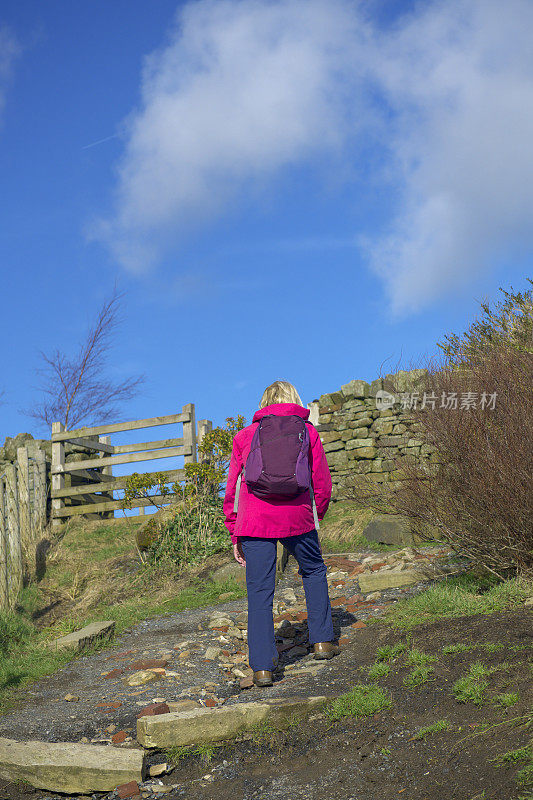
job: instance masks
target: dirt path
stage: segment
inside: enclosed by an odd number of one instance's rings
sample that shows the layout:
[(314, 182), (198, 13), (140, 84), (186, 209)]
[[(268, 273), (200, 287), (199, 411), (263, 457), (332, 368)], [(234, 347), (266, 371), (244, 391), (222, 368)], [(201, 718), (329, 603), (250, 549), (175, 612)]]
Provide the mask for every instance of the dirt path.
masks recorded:
[[(365, 629), (364, 620), (370, 616), (378, 616), (401, 597), (419, 591), (423, 584), (361, 595), (358, 584), (362, 561), (368, 570), (391, 569), (398, 555), (357, 554), (348, 557), (326, 556), (335, 632), (342, 646), (342, 653), (332, 661), (314, 662), (308, 643), (303, 586), (295, 565), (291, 562), (275, 589), (275, 621), (281, 625), (278, 632), (280, 668), (273, 686), (266, 689), (242, 688), (248, 668), (246, 650), (246, 599), (241, 599), (211, 607), (171, 614), (147, 620), (121, 635), (111, 647), (89, 656), (79, 658), (52, 676), (33, 685), (27, 692), (24, 706), (0, 718), (0, 736), (24, 740), (111, 742), (123, 746), (135, 746), (136, 719), (142, 707), (156, 700), (174, 703), (186, 699), (202, 705), (214, 706), (261, 698), (343, 692), (361, 679), (359, 668), (363, 654), (362, 647), (376, 646), (376, 629)], [(132, 686), (127, 683), (142, 670), (149, 683)], [(51, 793), (33, 792), (33, 797), (53, 798)], [(245, 788), (233, 798), (249, 797)], [(436, 551), (425, 547), (426, 555), (436, 556)], [(446, 561), (445, 554), (440, 552), (442, 564)]]

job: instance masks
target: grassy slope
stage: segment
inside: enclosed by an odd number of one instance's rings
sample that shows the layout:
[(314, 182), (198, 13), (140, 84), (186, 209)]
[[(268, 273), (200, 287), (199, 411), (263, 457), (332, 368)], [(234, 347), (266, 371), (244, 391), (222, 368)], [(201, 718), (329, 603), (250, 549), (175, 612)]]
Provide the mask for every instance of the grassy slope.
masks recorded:
[(191, 566), (181, 571), (168, 569), (148, 570), (141, 563), (135, 544), (135, 533), (142, 520), (136, 519), (126, 523), (82, 522), (67, 525), (49, 551), (44, 578), (24, 588), (15, 614), (0, 614), (0, 711), (9, 709), (20, 697), (19, 690), (33, 680), (53, 672), (74, 657), (68, 653), (52, 653), (45, 646), (51, 639), (96, 620), (115, 619), (117, 634), (146, 617), (217, 603), (221, 595), (231, 592), (234, 598), (246, 595), (244, 587), (234, 579), (215, 583), (208, 578), (212, 571), (232, 558), (230, 551), (212, 556), (200, 564)]

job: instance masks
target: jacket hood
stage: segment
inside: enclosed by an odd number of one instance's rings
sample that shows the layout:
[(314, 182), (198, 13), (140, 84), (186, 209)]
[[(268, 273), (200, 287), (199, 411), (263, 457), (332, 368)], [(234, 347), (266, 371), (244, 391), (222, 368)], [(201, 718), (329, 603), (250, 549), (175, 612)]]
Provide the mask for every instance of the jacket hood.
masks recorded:
[(252, 422), (258, 422), (263, 417), (267, 415), (272, 414), (283, 416), (296, 415), (307, 421), (311, 410), (297, 404), (289, 403), (278, 403), (269, 405), (257, 410), (254, 415)]

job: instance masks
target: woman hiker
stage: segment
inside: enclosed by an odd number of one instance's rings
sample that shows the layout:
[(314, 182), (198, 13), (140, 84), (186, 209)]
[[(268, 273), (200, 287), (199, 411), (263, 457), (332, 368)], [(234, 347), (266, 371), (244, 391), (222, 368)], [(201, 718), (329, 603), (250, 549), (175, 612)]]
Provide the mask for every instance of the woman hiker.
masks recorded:
[(273, 615), (277, 546), (278, 538), (298, 562), (306, 598), (309, 641), (313, 646), (315, 659), (329, 659), (341, 651), (335, 642), (326, 572), (317, 533), (318, 521), (323, 519), (331, 498), (332, 482), (322, 443), (314, 426), (308, 422), (309, 410), (305, 408), (294, 386), (286, 381), (275, 381), (265, 391), (251, 424), (238, 432), (234, 437), (224, 502), (225, 523), (231, 534), (235, 559), (246, 568), (246, 580), (248, 603), (248, 632), (249, 664), (253, 671), (253, 683), (257, 686), (272, 686), (272, 673), (279, 661), (275, 640)]

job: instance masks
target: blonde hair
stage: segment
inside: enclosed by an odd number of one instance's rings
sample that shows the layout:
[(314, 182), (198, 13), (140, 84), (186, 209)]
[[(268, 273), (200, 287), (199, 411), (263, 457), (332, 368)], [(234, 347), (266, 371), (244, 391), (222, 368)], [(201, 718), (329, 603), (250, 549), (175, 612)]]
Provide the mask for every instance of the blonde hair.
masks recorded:
[(263, 408), (266, 406), (279, 403), (291, 403), (303, 406), (302, 401), (295, 387), (290, 383), (286, 381), (277, 380), (267, 387), (264, 392), (260, 402), (259, 408)]

